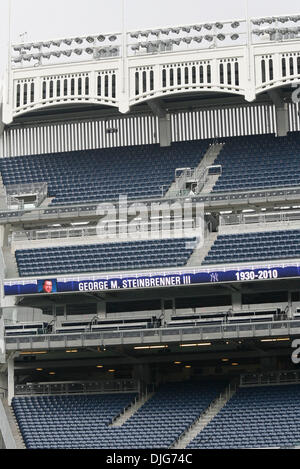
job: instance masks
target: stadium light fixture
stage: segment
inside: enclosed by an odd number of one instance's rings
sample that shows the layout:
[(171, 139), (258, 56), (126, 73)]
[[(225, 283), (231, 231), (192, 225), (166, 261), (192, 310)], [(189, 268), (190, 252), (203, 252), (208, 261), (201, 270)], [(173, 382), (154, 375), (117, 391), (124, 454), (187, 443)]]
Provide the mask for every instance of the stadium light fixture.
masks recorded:
[(140, 33), (141, 38), (142, 37), (144, 37), (148, 38), (150, 34), (150, 31), (144, 31)]
[(61, 42), (63, 41), (53, 41), (50, 43), (54, 46), (59, 47), (61, 46)]
[(194, 41), (198, 43), (201, 43), (203, 39), (203, 37), (201, 36), (196, 36), (198, 37), (194, 37), (193, 40)]
[(143, 350), (160, 349), (164, 349), (168, 348), (168, 345), (156, 345), (154, 346), (136, 346), (135, 345), (134, 350)]
[(140, 33), (138, 32), (134, 32), (136, 33), (132, 33), (131, 32), (130, 37), (134, 39), (138, 39)]
[(134, 52), (135, 51), (139, 50), (140, 46), (138, 45), (132, 45), (131, 48)]
[(235, 34), (231, 35), (231, 40), (237, 40), (239, 38), (239, 34)]
[(263, 19), (258, 19), (256, 20), (252, 20), (252, 23), (257, 26), (259, 26), (264, 23)]
[(162, 28), (161, 33), (165, 35), (169, 35), (170, 31), (170, 29), (163, 29)]
[(285, 23), (289, 21), (291, 19), (288, 17), (279, 17), (278, 20), (280, 23)]
[(221, 23), (217, 22), (215, 25), (216, 28), (219, 29), (223, 29), (224, 25)]
[(115, 369), (109, 369), (108, 372), (112, 373), (116, 371)]
[(21, 63), (23, 60), (22, 56), (17, 57), (13, 58), (13, 62), (16, 63)]
[(213, 26), (210, 24), (205, 24), (204, 27), (206, 30), (211, 30)]
[(24, 50), (31, 50), (31, 49), (33, 45), (34, 44), (24, 44), (23, 47)]
[(72, 50), (64, 50), (63, 52), (62, 50), (62, 55), (64, 55), (68, 57), (70, 57), (72, 53)]
[(218, 34), (217, 37), (217, 39), (221, 41), (225, 40), (225, 35), (223, 34)]
[(97, 365), (96, 368), (101, 369), (103, 368), (103, 365)]
[(110, 35), (112, 36), (108, 36), (110, 37), (108, 38), (110, 42), (113, 42), (117, 40), (117, 36), (115, 35)]
[(180, 30), (180, 28), (171, 28), (171, 32), (177, 34), (179, 34)]
[(21, 45), (17, 45), (13, 47), (13, 50), (17, 52), (20, 52), (21, 51), (23, 47)]
[(36, 368), (36, 371), (43, 371), (43, 368)]
[(185, 368), (190, 369), (191, 367), (191, 365), (185, 365)]
[(95, 51), (91, 48), (86, 48), (85, 51), (87, 54), (93, 54), (93, 51)]
[(98, 37), (97, 35), (97, 40), (100, 42), (104, 42), (105, 40), (105, 36), (103, 35), (99, 35)]
[(62, 52), (60, 51), (53, 51), (55, 52), (51, 52), (51, 55), (58, 58), (62, 55)]
[(210, 35), (206, 35), (204, 38), (206, 41), (211, 42), (213, 41), (214, 37), (215, 36)]
[(236, 21), (237, 22), (233, 22), (231, 25), (232, 28), (235, 29), (239, 27), (240, 25), (240, 23)]
[(179, 46), (181, 42), (181, 39), (173, 39), (172, 42), (172, 44), (178, 45)]
[(190, 33), (191, 29), (191, 27), (185, 26), (186, 27), (182, 27), (182, 31), (189, 33)]
[(211, 346), (212, 344), (211, 342), (208, 342), (204, 343), (200, 343), (184, 344), (180, 344), (180, 347), (194, 347), (207, 346)]
[(290, 17), (290, 21), (296, 22), (300, 21), (300, 15), (298, 15)]
[(290, 338), (274, 338), (270, 339), (262, 339), (259, 341), (264, 342), (275, 342), (286, 341), (290, 341)]
[(87, 36), (86, 39), (87, 42), (90, 43), (94, 43), (95, 42), (95, 38), (92, 36)]
[(182, 363), (183, 362), (178, 361), (175, 361), (174, 364), (178, 365)]
[(83, 39), (79, 37), (75, 38), (74, 41), (78, 44), (82, 44), (83, 43)]
[(198, 32), (200, 32), (202, 30), (202, 26), (200, 25), (195, 25), (193, 26), (193, 30), (194, 30)]
[(191, 43), (192, 39), (193, 38), (186, 37), (182, 39), (182, 42), (189, 44)]
[(72, 43), (72, 39), (65, 39), (64, 38), (63, 43), (70, 46)]
[(46, 59), (50, 59), (51, 53), (49, 52), (44, 52), (46, 53), (42, 53), (41, 56)]
[(159, 36), (160, 32), (160, 30), (153, 30), (152, 29), (151, 34), (157, 37)]
[(74, 49), (74, 53), (78, 55), (82, 55), (83, 50), (81, 49)]
[(264, 21), (265, 23), (272, 24), (276, 21), (276, 19), (272, 17), (267, 17), (269, 18), (265, 18)]

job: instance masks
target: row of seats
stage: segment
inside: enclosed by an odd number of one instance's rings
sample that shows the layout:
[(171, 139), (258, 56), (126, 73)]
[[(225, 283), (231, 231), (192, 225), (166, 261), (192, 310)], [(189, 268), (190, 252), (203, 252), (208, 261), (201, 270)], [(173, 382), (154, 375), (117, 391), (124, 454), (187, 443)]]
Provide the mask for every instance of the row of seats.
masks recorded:
[(224, 139), (225, 144), (214, 164), (222, 166), (222, 174), (218, 179), (213, 189), (214, 192), (225, 192), (243, 190), (258, 189), (276, 187), (288, 187), (300, 185), (300, 171), (299, 167), (300, 155), (300, 132), (294, 132), (285, 137), (275, 137), (275, 135), (261, 135), (241, 137), (235, 137)]
[(67, 274), (83, 272), (127, 270), (149, 268), (172, 267), (185, 266), (193, 251), (193, 247), (189, 243), (195, 241), (195, 238), (189, 239), (181, 238), (179, 239), (168, 239), (119, 243), (71, 246), (65, 246), (54, 248), (31, 249), (25, 250), (17, 250), (15, 254), (20, 277), (24, 277), (34, 275), (39, 276), (51, 274)]
[(15, 396), (12, 405), (27, 448), (107, 448), (116, 449), (135, 448), (139, 449), (148, 448), (169, 448), (179, 437), (201, 414), (218, 395), (222, 392), (226, 385), (222, 380), (214, 382), (199, 382), (173, 383), (164, 385), (136, 412), (121, 427), (110, 427), (113, 418), (118, 416), (125, 407), (133, 400), (135, 396), (128, 394), (84, 396), (45, 396), (20, 398)]
[(291, 447), (299, 444), (299, 437), (298, 426), (300, 415), (300, 404), (298, 400), (300, 396), (300, 385), (293, 385), (240, 388), (208, 425), (193, 439), (187, 448), (196, 449), (234, 449), (280, 447)]
[(117, 199), (119, 195), (126, 194), (129, 199), (160, 197), (165, 194), (175, 178), (175, 169), (185, 167), (197, 167), (209, 147), (210, 140), (174, 143), (171, 147), (162, 148), (158, 145), (150, 145), (70, 152), (42, 155), (5, 158), (0, 160), (0, 169), (3, 181), (6, 186), (16, 184), (39, 182), (46, 182), (48, 186), (48, 195), (53, 198), (52, 205), (57, 206), (63, 204), (76, 203)]
[[(90, 150), (0, 159), (0, 171), (5, 185), (39, 182), (46, 182), (48, 186), (48, 194), (52, 199), (52, 206), (67, 204), (117, 199), (119, 195), (127, 194), (129, 199), (160, 197), (165, 194), (175, 178), (175, 172), (177, 168), (189, 167), (194, 168), (199, 164), (212, 142), (211, 140), (199, 140), (188, 142), (177, 142), (166, 148), (162, 148), (157, 145), (149, 145), (96, 150)], [(299, 160), (300, 156), (300, 132), (294, 132), (285, 137), (276, 138), (274, 134), (226, 138), (222, 140), (225, 144), (214, 164), (222, 166), (222, 172), (212, 191), (217, 192), (297, 186), (300, 184)]]
[(240, 262), (284, 259), (300, 257), (300, 230), (281, 230), (283, 231), (263, 232), (228, 235), (219, 235), (202, 263), (204, 265), (224, 263), (235, 263)]
[[(170, 448), (175, 442), (199, 417), (224, 390), (227, 384), (223, 379), (213, 381), (170, 383), (164, 385), (121, 426), (110, 427), (111, 422), (137, 397), (132, 393), (106, 394), (98, 395), (14, 397), (12, 404), (26, 447), (32, 449), (58, 448), (95, 449), (107, 448), (112, 449), (163, 449)], [(245, 448), (292, 447), (299, 444), (298, 424), (300, 416), (300, 405), (298, 398), (300, 391), (300, 384), (287, 384), (239, 388), (233, 396), (208, 424), (188, 445), (188, 449), (240, 449)]]

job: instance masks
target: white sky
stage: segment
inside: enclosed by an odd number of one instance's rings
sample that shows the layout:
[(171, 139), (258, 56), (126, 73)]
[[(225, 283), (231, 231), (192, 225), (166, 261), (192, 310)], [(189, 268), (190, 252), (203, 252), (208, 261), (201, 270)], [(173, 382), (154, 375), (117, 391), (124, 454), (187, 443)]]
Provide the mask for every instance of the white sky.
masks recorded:
[[(115, 32), (121, 29), (121, 0), (12, 0), (12, 42), (20, 42), (20, 34), (27, 32), (26, 40), (30, 41), (51, 39), (76, 35), (85, 35), (103, 32)], [(185, 24), (191, 24), (209, 21), (244, 18), (246, 0), (147, 0), (125, 0), (126, 6), (126, 22), (128, 30)], [(251, 17), (291, 14), (300, 14), (299, 0), (249, 0), (249, 11)], [(2, 76), (6, 66), (7, 60), (8, 30), (8, 10), (9, 0), (0, 0), (0, 76)]]

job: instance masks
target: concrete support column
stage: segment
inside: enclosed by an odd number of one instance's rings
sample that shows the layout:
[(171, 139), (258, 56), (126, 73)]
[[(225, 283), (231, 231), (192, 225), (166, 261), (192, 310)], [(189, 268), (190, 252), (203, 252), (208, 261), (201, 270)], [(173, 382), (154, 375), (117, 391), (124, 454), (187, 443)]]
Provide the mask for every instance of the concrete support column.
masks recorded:
[(287, 104), (283, 104), (282, 106), (276, 106), (276, 119), (277, 133), (277, 137), (282, 137), (287, 135), (289, 129), (288, 122), (288, 109)]
[(167, 147), (171, 145), (171, 120), (170, 115), (166, 115), (165, 117), (160, 117), (159, 120), (159, 136), (160, 146), (163, 147)]
[(97, 315), (102, 318), (106, 318), (106, 302), (104, 300), (98, 299), (97, 300)]
[(132, 373), (132, 378), (140, 382), (140, 386), (141, 392), (145, 392), (146, 388), (146, 386), (152, 383), (152, 380), (150, 366), (147, 364), (136, 364), (138, 365), (134, 365)]
[(235, 292), (231, 294), (232, 301), (232, 305), (233, 313), (238, 312), (240, 312), (242, 308), (242, 296), (241, 292)]
[(8, 404), (11, 405), (15, 390), (14, 381), (14, 355), (12, 355), (8, 358), (7, 363), (7, 376), (8, 396)]

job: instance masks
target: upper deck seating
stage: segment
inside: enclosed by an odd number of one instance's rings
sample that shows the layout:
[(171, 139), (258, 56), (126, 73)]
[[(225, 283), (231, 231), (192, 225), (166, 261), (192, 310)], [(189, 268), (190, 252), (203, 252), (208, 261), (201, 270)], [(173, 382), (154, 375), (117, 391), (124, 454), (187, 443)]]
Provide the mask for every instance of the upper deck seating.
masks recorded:
[(213, 189), (214, 193), (222, 191), (226, 192), (242, 190), (266, 189), (280, 187), (290, 187), (300, 185), (300, 132), (294, 132), (285, 137), (275, 137), (275, 135), (262, 135), (242, 137), (235, 137), (224, 139), (225, 144), (214, 164), (222, 166), (222, 174), (217, 181)]
[(186, 167), (196, 168), (209, 148), (210, 140), (176, 143), (169, 147), (163, 149), (158, 145), (150, 145), (70, 152), (41, 155), (26, 156), (0, 159), (0, 169), (4, 185), (10, 185), (37, 182), (48, 182), (48, 196), (54, 198), (51, 203), (55, 205), (111, 200), (118, 199), (119, 195), (127, 195), (129, 199), (138, 199), (155, 197), (160, 198), (165, 194), (175, 178), (175, 169)]

